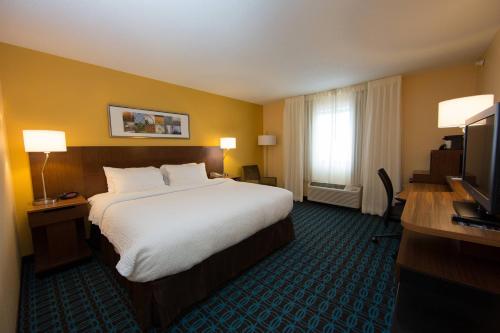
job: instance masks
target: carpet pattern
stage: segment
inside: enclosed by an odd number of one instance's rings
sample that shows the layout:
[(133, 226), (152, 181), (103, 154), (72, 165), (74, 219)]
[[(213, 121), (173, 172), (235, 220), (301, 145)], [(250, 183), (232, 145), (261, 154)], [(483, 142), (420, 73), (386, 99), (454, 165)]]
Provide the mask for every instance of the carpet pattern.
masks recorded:
[[(384, 228), (381, 218), (362, 214), (357, 211), (309, 202), (295, 204), (292, 214), (296, 235), (296, 240), (259, 263), (180, 317), (166, 332), (364, 332), (389, 332), (396, 288), (393, 272), (394, 264), (392, 257), (398, 246), (397, 241), (386, 239), (375, 245), (370, 240), (372, 234), (384, 232), (395, 232), (401, 229), (396, 223)], [(39, 278), (34, 275), (32, 262), (26, 261), (23, 266), (21, 298), (18, 332), (139, 332), (126, 291), (115, 281), (111, 270), (96, 258), (70, 268)]]

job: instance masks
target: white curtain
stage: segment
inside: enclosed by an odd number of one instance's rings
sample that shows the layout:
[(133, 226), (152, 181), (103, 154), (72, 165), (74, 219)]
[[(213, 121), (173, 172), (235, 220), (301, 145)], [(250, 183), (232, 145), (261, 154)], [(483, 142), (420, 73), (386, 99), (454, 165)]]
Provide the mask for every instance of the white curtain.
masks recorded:
[(305, 110), (305, 101), (304, 96), (299, 96), (286, 99), (283, 117), (283, 134), (284, 156), (284, 184), (285, 188), (292, 192), (294, 201), (303, 201), (304, 189), (303, 191), (304, 173), (304, 167), (305, 163), (304, 156), (305, 130), (306, 121)]
[(386, 206), (386, 197), (384, 188), (377, 174), (378, 168), (385, 168), (392, 181), (395, 192), (400, 191), (401, 187), (401, 117), (400, 113), (401, 93), (401, 77), (397, 76), (374, 81), (368, 83), (366, 106), (364, 123), (361, 170), (363, 191), (362, 213), (382, 215)]
[(319, 182), (346, 185), (360, 183), (359, 162), (359, 146), (362, 146), (359, 134), (363, 133), (360, 129), (361, 120), (364, 113), (365, 85), (349, 87), (306, 96), (306, 113), (308, 121), (308, 128), (306, 132), (307, 144), (307, 172), (308, 180)]

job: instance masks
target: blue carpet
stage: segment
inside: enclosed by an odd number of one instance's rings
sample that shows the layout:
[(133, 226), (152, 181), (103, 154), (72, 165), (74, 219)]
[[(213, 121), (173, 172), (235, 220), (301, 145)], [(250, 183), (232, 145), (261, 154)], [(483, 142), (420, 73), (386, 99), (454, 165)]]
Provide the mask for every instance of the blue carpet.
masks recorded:
[[(194, 307), (171, 326), (166, 332), (385, 332), (389, 332), (396, 288), (393, 272), (394, 264), (392, 257), (398, 246), (397, 241), (387, 239), (373, 245), (369, 239), (375, 233), (399, 231), (400, 227), (393, 223), (386, 230), (380, 218), (362, 214), (357, 211), (308, 202), (295, 204), (292, 214), (297, 240), (262, 261)], [(19, 332), (139, 332), (126, 292), (115, 280), (111, 270), (96, 258), (77, 266), (39, 278), (35, 277), (32, 262), (26, 261), (23, 265), (21, 299), (19, 318)]]

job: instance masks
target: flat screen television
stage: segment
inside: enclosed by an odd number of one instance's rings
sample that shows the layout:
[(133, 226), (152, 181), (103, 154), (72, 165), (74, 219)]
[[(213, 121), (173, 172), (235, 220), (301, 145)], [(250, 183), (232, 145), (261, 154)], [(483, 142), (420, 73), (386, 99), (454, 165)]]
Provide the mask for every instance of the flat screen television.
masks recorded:
[[(462, 173), (463, 185), (466, 191), (476, 200), (477, 204), (478, 218), (485, 218), (490, 222), (496, 222), (495, 215), (500, 214), (500, 108), (500, 103), (496, 103), (495, 105), (466, 120), (463, 164)], [(500, 222), (495, 224), (500, 226)]]

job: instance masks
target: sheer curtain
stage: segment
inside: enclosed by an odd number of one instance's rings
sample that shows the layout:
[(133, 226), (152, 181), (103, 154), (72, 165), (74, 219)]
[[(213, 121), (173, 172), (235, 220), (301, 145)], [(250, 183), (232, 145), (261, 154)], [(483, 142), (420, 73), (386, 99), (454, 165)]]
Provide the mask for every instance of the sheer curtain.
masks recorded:
[(392, 181), (395, 193), (401, 189), (401, 106), (401, 76), (397, 76), (369, 82), (367, 92), (366, 111), (362, 152), (362, 174), (363, 192), (362, 213), (382, 215), (386, 206), (386, 197), (384, 188), (377, 174), (378, 168), (385, 168)]
[(377, 170), (382, 167), (386, 169), (393, 182), (395, 192), (401, 188), (401, 127), (400, 123), (401, 77), (397, 76), (349, 87), (306, 96), (295, 97), (286, 99), (285, 103), (283, 129), (284, 133), (284, 172), (285, 188), (293, 192), (294, 200), (302, 201), (304, 193), (304, 182), (312, 181), (348, 185), (363, 185), (362, 213), (382, 215), (386, 205), (383, 186), (377, 175)]
[(364, 107), (366, 84), (334, 90), (306, 96), (306, 116), (308, 120), (308, 128), (306, 132), (307, 144), (307, 164), (306, 173), (309, 181), (346, 185), (360, 183), (360, 150), (362, 130), (362, 119), (364, 112)]
[(305, 101), (304, 96), (299, 96), (286, 99), (283, 116), (283, 134), (284, 156), (284, 184), (285, 188), (292, 192), (294, 201), (303, 201), (304, 192), (303, 188), (305, 159), (304, 158), (305, 128), (306, 128)]

